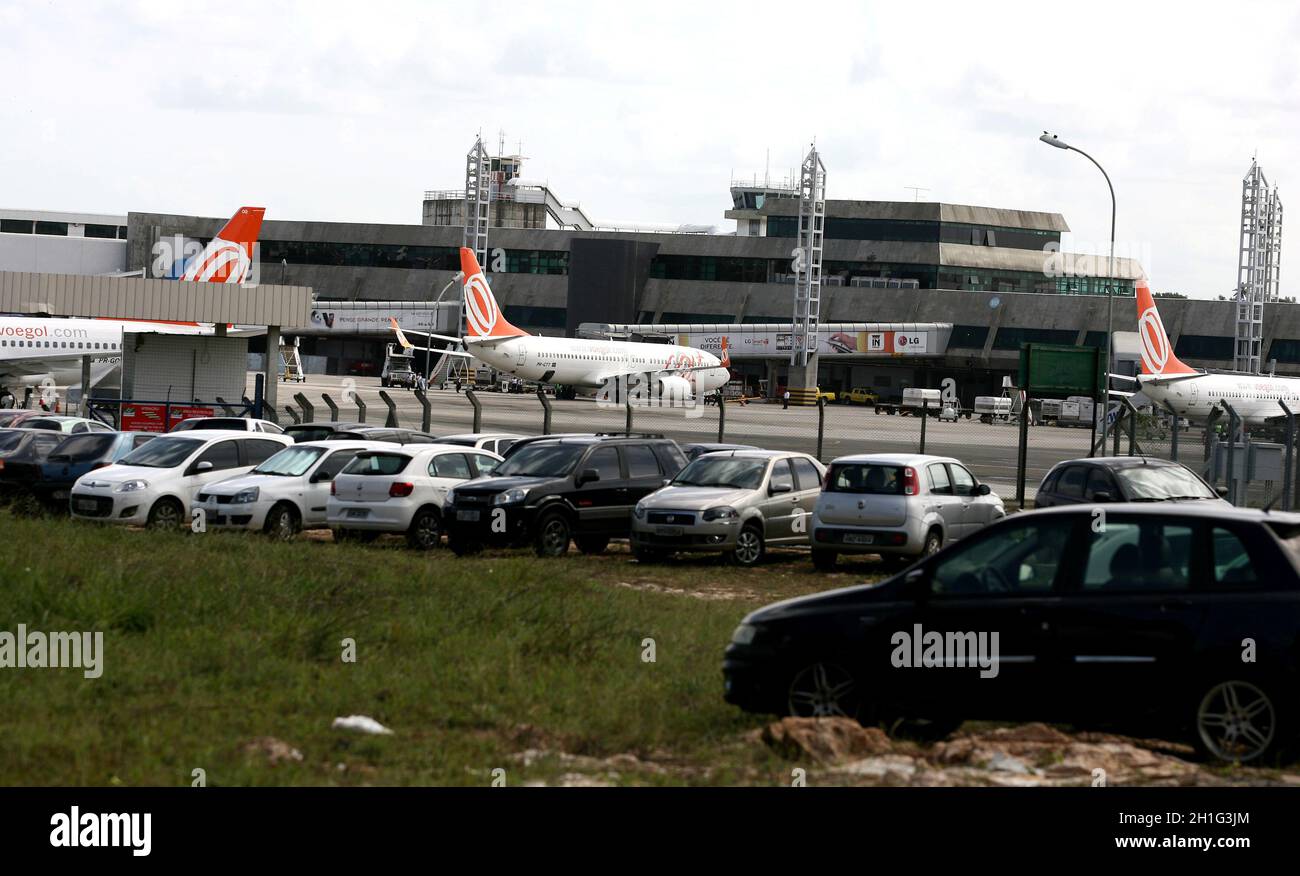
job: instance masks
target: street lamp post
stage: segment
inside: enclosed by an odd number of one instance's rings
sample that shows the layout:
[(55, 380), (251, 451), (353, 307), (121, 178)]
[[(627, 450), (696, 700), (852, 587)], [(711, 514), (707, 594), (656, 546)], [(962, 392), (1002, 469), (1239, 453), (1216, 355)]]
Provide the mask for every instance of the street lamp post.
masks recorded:
[(1112, 362), (1112, 349), (1115, 269), (1114, 262), (1114, 254), (1116, 207), (1115, 193), (1108, 175), (1102, 166), (1086, 152), (1062, 141), (1055, 135), (1044, 131), (1039, 138), (1042, 142), (1060, 149), (1075, 151), (1082, 155), (1095, 165), (1106, 180), (1112, 202), (1112, 208), (1107, 285), (1107, 326), (1105, 356), (1104, 412), (1102, 422), (1102, 448), (1106, 446), (1109, 421), (1110, 397), (1110, 381), (1109, 372)]

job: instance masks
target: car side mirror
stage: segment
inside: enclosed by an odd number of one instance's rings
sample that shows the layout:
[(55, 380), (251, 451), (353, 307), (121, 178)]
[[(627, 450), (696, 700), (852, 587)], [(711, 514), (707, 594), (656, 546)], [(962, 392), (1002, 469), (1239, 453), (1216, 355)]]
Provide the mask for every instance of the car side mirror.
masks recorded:
[(213, 470), (214, 464), (210, 461), (205, 460), (197, 462), (194, 466), (194, 473), (201, 473)]
[(666, 487), (671, 484), (672, 480), (671, 478), (663, 478), (661, 481), (661, 485)]
[(599, 471), (595, 469), (584, 469), (579, 475), (577, 482), (578, 486), (582, 486), (587, 483), (599, 481), (600, 477)]
[(1227, 498), (1229, 494), (1229, 489), (1225, 486), (1215, 486), (1215, 491), (1220, 498)]
[(769, 488), (769, 494), (774, 495), (792, 492), (792, 485), (784, 483), (772, 483)]
[(987, 484), (980, 483), (976, 488), (976, 495), (983, 496), (991, 494), (991, 487)]
[(1103, 490), (1094, 492), (1092, 500), (1096, 502), (1113, 502), (1113, 495), (1108, 491)]
[(909, 569), (904, 573), (903, 582), (903, 589), (906, 595), (919, 601), (925, 599), (928, 595), (928, 588), (929, 568), (924, 564), (918, 564)]
[(316, 472), (311, 476), (310, 481), (312, 483), (318, 483), (332, 480), (332, 476), (327, 472)]

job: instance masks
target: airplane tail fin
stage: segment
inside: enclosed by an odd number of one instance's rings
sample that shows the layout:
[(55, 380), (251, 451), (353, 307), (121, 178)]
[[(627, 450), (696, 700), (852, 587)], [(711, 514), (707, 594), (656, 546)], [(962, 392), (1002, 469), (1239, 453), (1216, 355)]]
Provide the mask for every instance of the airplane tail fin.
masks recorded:
[(404, 350), (411, 350), (414, 346), (406, 337), (395, 318), (390, 318), (390, 324), (396, 335), (398, 342)]
[(730, 368), (731, 364), (731, 361), (728, 348), (728, 338), (724, 335), (721, 340), (721, 354), (720, 361), (721, 367)]
[(462, 271), (464, 278), (464, 293), (467, 336), (471, 340), (520, 336), (527, 336), (526, 332), (514, 326), (507, 321), (489, 287), (483, 272), (472, 249), (463, 246), (460, 250)]
[(1149, 288), (1145, 280), (1137, 280), (1138, 331), (1142, 362), (1142, 374), (1165, 376), (1199, 373), (1195, 370), (1181, 362), (1174, 353), (1168, 336)]
[(181, 278), (186, 281), (242, 284), (246, 278), (252, 266), (254, 245), (259, 235), (266, 208), (256, 207), (241, 207), (204, 250), (187, 264)]

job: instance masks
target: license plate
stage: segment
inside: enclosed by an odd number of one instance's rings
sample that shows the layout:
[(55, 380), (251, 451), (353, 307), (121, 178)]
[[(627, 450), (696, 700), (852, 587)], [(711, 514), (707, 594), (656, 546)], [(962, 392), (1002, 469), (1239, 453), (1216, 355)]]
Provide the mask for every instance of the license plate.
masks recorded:
[(97, 508), (97, 504), (94, 500), (86, 499), (78, 499), (74, 501), (74, 506), (77, 510), (84, 511), (95, 511)]
[(68, 499), (70, 495), (70, 491), (66, 490), (54, 490), (51, 496), (56, 500), (64, 500)]
[(350, 509), (347, 509), (347, 517), (353, 519), (364, 518), (368, 516), (369, 510), (364, 508), (354, 508)]
[(476, 522), (480, 520), (480, 510), (458, 510), (456, 513), (456, 517), (457, 521)]
[(874, 535), (866, 534), (846, 534), (844, 537), (844, 543), (849, 544), (860, 544), (869, 545), (874, 543)]
[(671, 537), (676, 536), (681, 536), (684, 531), (683, 527), (677, 526), (657, 526), (655, 530), (655, 534), (661, 536), (667, 536)]

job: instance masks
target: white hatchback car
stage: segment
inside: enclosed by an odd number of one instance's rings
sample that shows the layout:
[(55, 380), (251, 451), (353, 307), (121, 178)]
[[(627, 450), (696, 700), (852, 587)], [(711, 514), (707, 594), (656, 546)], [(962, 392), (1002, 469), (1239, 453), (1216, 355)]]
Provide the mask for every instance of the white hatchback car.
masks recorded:
[(515, 433), (466, 433), (438, 437), (438, 443), (472, 447), (503, 455), (509, 447), (519, 439), (527, 436)]
[(215, 416), (211, 417), (194, 417), (183, 420), (170, 429), (170, 433), (199, 430), (248, 431), (281, 434), (284, 430), (277, 424), (268, 420), (239, 417)]
[(73, 483), (69, 502), (73, 517), (123, 524), (144, 524), (156, 529), (175, 529), (187, 523), (195, 495), (207, 484), (246, 472), (293, 443), (289, 437), (279, 434), (204, 430), (159, 436), (133, 451), (117, 463), (88, 473)]
[(293, 444), (279, 451), (246, 474), (219, 481), (204, 487), (196, 496), (195, 506), (204, 510), (207, 527), (218, 528), (260, 530), (283, 540), (292, 539), (300, 530), (324, 528), (331, 483), (336, 475), (362, 451), (391, 449), (397, 445), (388, 442), (331, 440)]
[(832, 462), (811, 522), (813, 564), (820, 570), (832, 569), (839, 553), (877, 553), (887, 560), (895, 557), (912, 558), (936, 553), (945, 543), (958, 540), (1006, 514), (1003, 502), (986, 484), (981, 484), (960, 461), (952, 458), (917, 454), (864, 454), (838, 458)]
[(499, 454), (460, 446), (436, 445), (411, 445), (359, 453), (333, 481), (327, 507), (327, 521), (338, 539), (373, 539), (383, 532), (404, 533), (411, 548), (426, 550), (439, 545), (443, 531), (443, 509), (448, 491), (459, 483), (490, 474), (501, 461)]

